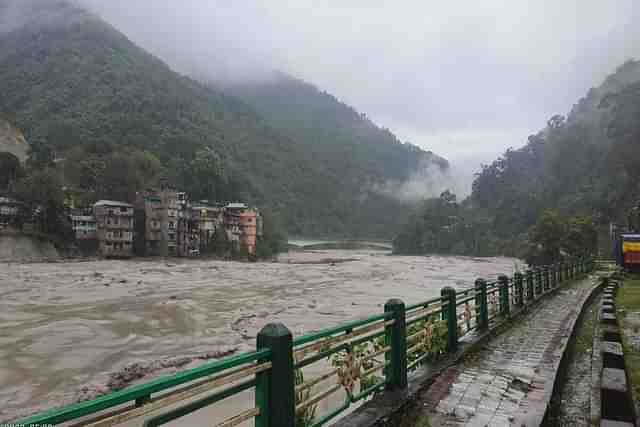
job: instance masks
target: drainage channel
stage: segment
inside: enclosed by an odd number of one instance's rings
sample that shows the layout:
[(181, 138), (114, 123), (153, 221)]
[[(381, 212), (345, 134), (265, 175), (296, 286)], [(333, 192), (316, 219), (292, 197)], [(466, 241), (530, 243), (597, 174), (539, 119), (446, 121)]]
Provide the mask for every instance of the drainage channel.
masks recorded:
[(599, 295), (590, 301), (588, 306), (584, 308), (583, 314), (576, 326), (575, 337), (571, 345), (568, 363), (563, 367), (562, 384), (552, 398), (552, 406), (544, 425), (548, 427), (565, 426), (585, 426), (590, 424), (590, 414), (592, 382), (592, 362), (594, 335), (596, 331), (601, 296)]

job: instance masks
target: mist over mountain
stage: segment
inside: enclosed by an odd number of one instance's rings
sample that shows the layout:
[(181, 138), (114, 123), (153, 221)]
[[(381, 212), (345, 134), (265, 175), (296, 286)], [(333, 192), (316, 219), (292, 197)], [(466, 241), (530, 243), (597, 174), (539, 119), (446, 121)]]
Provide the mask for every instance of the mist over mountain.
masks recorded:
[[(99, 18), (78, 6), (62, 0), (1, 0), (0, 7), (3, 36), (0, 40), (0, 111), (11, 114), (36, 153), (50, 156), (95, 159), (108, 152), (139, 150), (159, 159), (162, 174), (170, 177), (181, 187), (197, 196), (220, 200), (240, 199), (277, 210), (291, 234), (375, 237), (390, 236), (402, 221), (402, 201), (376, 190), (387, 182), (403, 182), (431, 162), (444, 171), (447, 161), (414, 145), (401, 143), (389, 130), (379, 128), (362, 114), (306, 83), (283, 75), (267, 84), (231, 88), (213, 87), (174, 72), (165, 63), (131, 42), (127, 37)], [(107, 191), (90, 188), (95, 197)], [(203, 163), (210, 166), (209, 172), (200, 168)], [(82, 187), (83, 182), (70, 183)]]
[[(400, 142), (390, 130), (378, 127), (367, 116), (311, 84), (280, 72), (275, 72), (268, 78), (246, 82), (225, 83), (221, 82), (211, 82), (221, 90), (242, 100), (251, 106), (273, 126), (299, 144), (325, 170), (345, 186), (352, 186), (354, 191), (372, 191), (406, 202), (414, 202), (441, 192), (449, 183), (445, 177), (449, 169), (448, 161), (429, 151), (425, 152), (413, 144)], [(380, 191), (400, 187), (405, 184), (412, 185), (414, 191)]]
[[(429, 201), (416, 213), (395, 240), (396, 251), (403, 253), (427, 253), (432, 252), (483, 255), (507, 254), (548, 263), (550, 255), (559, 255), (558, 245), (554, 254), (541, 241), (531, 241), (532, 236), (542, 236), (549, 241), (557, 240), (555, 244), (573, 248), (571, 255), (578, 256), (594, 249), (579, 239), (599, 227), (605, 231), (601, 247), (607, 248), (610, 222), (626, 227), (628, 211), (640, 201), (640, 146), (640, 61), (628, 60), (575, 103), (567, 115), (552, 114), (542, 129), (528, 138), (528, 142), (520, 148), (510, 149), (482, 169), (475, 179), (471, 196), (462, 201), (449, 194)], [(542, 230), (549, 230), (552, 225), (567, 230), (568, 241), (557, 235)]]

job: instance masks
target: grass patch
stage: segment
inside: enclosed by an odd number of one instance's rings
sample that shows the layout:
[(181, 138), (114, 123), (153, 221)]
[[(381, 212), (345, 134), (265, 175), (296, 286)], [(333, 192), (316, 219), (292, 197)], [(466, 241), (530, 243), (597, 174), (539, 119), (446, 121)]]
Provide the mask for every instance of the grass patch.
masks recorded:
[(415, 427), (431, 427), (431, 425), (429, 419), (426, 415), (422, 415), (416, 420)]
[(597, 305), (592, 304), (586, 308), (588, 310), (583, 317), (581, 324), (578, 325), (578, 332), (575, 338), (575, 354), (587, 353), (587, 352), (591, 353), (593, 344), (593, 340), (596, 318), (595, 313), (598, 309)]
[(638, 400), (640, 396), (640, 349), (631, 345), (629, 341), (630, 335), (638, 336), (640, 333), (640, 323), (630, 321), (627, 316), (629, 313), (640, 312), (640, 275), (633, 275), (624, 280), (624, 285), (618, 291), (616, 298), (616, 310), (625, 310), (617, 312), (620, 325), (623, 329), (623, 344), (625, 355), (625, 362), (632, 384), (632, 388), (634, 400)]

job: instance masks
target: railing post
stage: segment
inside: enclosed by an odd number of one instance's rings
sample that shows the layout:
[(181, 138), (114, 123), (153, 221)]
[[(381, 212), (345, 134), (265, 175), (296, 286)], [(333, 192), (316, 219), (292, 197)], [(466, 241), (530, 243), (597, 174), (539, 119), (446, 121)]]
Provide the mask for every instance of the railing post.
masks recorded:
[(453, 352), (457, 351), (458, 337), (458, 331), (456, 307), (456, 290), (450, 287), (444, 287), (441, 291), (442, 315), (442, 319), (447, 322), (447, 352)]
[(385, 313), (392, 313), (391, 318), (386, 320), (394, 320), (393, 324), (385, 326), (385, 341), (386, 345), (390, 346), (391, 350), (387, 352), (385, 358), (390, 364), (385, 370), (386, 380), (385, 390), (392, 390), (405, 389), (407, 386), (407, 353), (406, 330), (406, 316), (405, 305), (403, 301), (398, 299), (391, 299), (385, 303), (384, 308)]
[(257, 336), (257, 346), (258, 350), (271, 349), (271, 369), (258, 375), (255, 397), (256, 404), (260, 408), (261, 412), (255, 427), (295, 427), (295, 389), (292, 333), (281, 323), (270, 323), (263, 327)]
[(526, 272), (527, 297), (527, 301), (529, 302), (533, 300), (534, 298), (534, 290), (533, 271), (529, 268)]
[(475, 291), (476, 293), (475, 304), (478, 310), (477, 315), (477, 320), (476, 320), (479, 330), (484, 330), (488, 328), (488, 316), (487, 293), (487, 285), (484, 279), (479, 278), (475, 282)]
[(514, 280), (516, 292), (516, 297), (517, 305), (521, 308), (524, 304), (524, 296), (523, 281), (523, 277), (522, 273), (518, 272), (517, 271), (514, 275)]
[(500, 315), (507, 317), (510, 315), (509, 290), (509, 279), (506, 275), (502, 275), (498, 277), (499, 288), (500, 306)]
[(568, 277), (569, 279), (573, 279), (573, 262), (571, 259), (568, 264)]
[(549, 268), (550, 267), (546, 266), (544, 268), (543, 274), (544, 272), (544, 289), (545, 291), (549, 291), (550, 289), (550, 273)]
[(562, 282), (562, 267), (561, 263), (557, 263), (555, 264), (556, 274), (556, 285), (559, 286)]

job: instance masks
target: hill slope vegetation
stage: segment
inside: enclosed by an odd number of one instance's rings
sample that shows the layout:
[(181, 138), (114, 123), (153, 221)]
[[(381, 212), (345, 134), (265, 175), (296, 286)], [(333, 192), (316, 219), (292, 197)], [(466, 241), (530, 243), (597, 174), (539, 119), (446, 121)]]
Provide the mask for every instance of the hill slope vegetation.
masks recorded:
[(504, 254), (521, 255), (534, 253), (546, 244), (534, 237), (548, 235), (540, 230), (562, 230), (553, 234), (555, 240), (565, 237), (570, 240), (563, 243), (555, 242), (556, 248), (551, 252), (558, 254), (569, 247), (579, 247), (571, 236), (585, 236), (584, 246), (593, 246), (592, 231), (583, 231), (595, 225), (607, 226), (610, 221), (625, 225), (626, 213), (640, 198), (640, 62), (631, 60), (621, 66), (598, 87), (592, 89), (575, 105), (567, 116), (553, 115), (539, 133), (530, 136), (524, 147), (507, 151), (491, 164), (483, 167), (474, 182), (471, 196), (460, 203), (448, 193), (435, 200), (430, 200), (413, 217), (396, 239), (396, 251), (403, 253), (448, 252), (474, 254)]
[[(395, 230), (403, 210), (399, 202), (374, 191), (376, 183), (405, 178), (433, 156), (413, 146), (399, 143), (389, 131), (381, 130), (350, 108), (329, 106), (330, 112), (307, 128), (304, 117), (294, 114), (298, 107), (292, 94), (276, 87), (282, 107), (265, 118), (268, 108), (247, 96), (231, 91), (224, 93), (173, 71), (164, 63), (137, 46), (104, 21), (62, 0), (40, 1), (0, 0), (0, 111), (11, 114), (32, 147), (32, 161), (50, 165), (54, 159), (73, 159), (64, 163), (64, 181), (88, 199), (103, 197), (130, 197), (134, 186), (152, 185), (159, 176), (167, 176), (196, 197), (217, 200), (243, 199), (260, 206), (269, 206), (279, 213), (291, 234), (361, 237), (389, 237)], [(324, 98), (312, 93), (303, 102), (312, 103)], [(130, 179), (123, 175), (123, 166), (137, 176)], [(105, 186), (105, 181), (117, 178), (123, 182)], [(333, 134), (333, 124), (348, 123)], [(446, 162), (440, 159), (439, 164), (446, 168)]]

